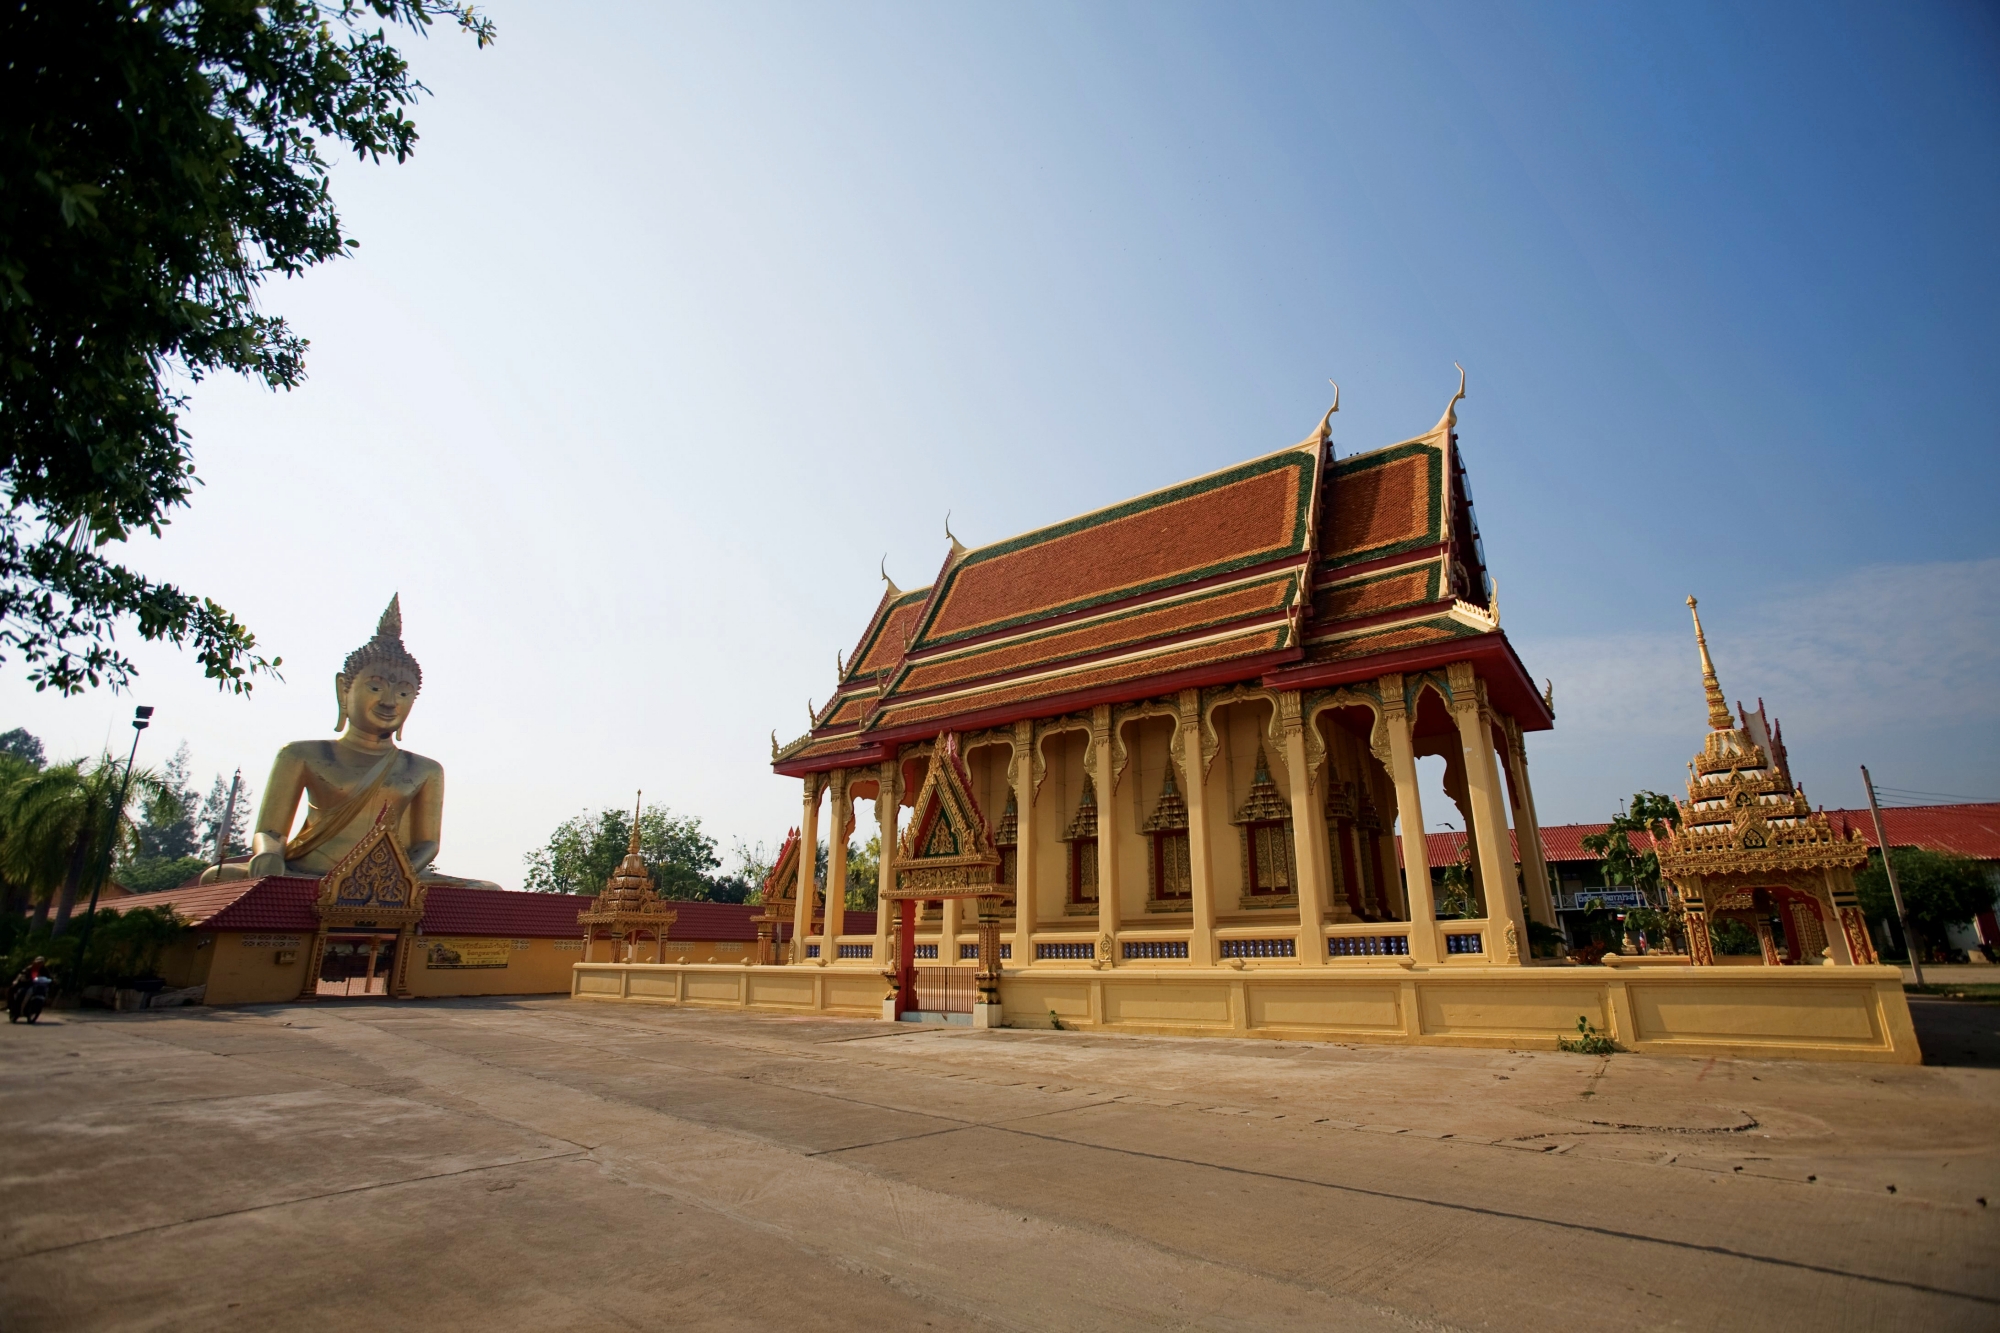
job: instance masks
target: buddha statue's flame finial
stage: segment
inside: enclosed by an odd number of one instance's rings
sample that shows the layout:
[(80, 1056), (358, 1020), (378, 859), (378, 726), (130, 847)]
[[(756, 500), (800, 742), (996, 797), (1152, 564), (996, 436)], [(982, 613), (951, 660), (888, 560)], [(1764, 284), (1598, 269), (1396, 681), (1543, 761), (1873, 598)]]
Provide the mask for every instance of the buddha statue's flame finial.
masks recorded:
[(1702, 666), (1702, 676), (1711, 730), (1732, 730), (1734, 721), (1720, 687), (1699, 618), (1696, 599), (1691, 595), (1685, 600), (1693, 616), (1696, 635)]

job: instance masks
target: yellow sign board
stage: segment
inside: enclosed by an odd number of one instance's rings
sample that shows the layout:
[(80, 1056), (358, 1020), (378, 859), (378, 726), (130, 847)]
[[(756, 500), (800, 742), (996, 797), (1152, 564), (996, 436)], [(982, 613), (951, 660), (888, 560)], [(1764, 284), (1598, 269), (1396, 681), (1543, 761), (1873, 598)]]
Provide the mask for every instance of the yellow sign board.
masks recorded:
[(508, 965), (512, 950), (511, 940), (501, 938), (427, 938), (423, 942), (426, 969), (504, 968)]

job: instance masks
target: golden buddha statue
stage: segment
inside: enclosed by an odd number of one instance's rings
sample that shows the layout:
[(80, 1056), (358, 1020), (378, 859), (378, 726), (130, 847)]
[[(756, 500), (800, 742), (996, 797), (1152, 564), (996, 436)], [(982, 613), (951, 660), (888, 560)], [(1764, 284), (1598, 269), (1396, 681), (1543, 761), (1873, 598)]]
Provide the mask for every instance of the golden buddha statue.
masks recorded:
[[(329, 871), (380, 819), (393, 829), (415, 873), (426, 878), (444, 878), (428, 871), (439, 850), (444, 774), (438, 762), (401, 749), (396, 745), (422, 683), (421, 668), (402, 643), (399, 594), (383, 613), (375, 636), (348, 656), (335, 681), (340, 735), (332, 740), (292, 742), (276, 755), (258, 814), (249, 861), (209, 869), (202, 881), (272, 875), (320, 876)], [(288, 837), (302, 795), (307, 801), (307, 822), (295, 837)]]

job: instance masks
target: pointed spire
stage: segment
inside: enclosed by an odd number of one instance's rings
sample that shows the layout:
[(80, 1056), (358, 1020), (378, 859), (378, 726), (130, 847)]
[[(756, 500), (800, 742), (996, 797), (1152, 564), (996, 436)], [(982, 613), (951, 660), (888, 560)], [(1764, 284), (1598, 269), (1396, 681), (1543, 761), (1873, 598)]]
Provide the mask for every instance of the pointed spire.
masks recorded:
[(1339, 410), (1339, 385), (1330, 379), (1328, 382), (1334, 389), (1333, 401), (1313, 434), (1301, 441), (1301, 445), (1316, 444), (1323, 447), (1330, 442), (1330, 417)]
[(635, 795), (635, 812), (628, 844), (628, 856), (636, 857), (641, 855), (641, 832), (640, 823), (643, 793), (641, 788)]
[(1456, 424), (1455, 407), (1456, 403), (1465, 398), (1465, 373), (1462, 366), (1454, 363), (1455, 368), (1459, 371), (1460, 379), (1457, 391), (1449, 402), (1437, 425), (1433, 429), (1433, 434), (1454, 428)]
[(1693, 616), (1696, 635), (1702, 667), (1702, 679), (1708, 707), (1709, 722), (1712, 730), (1722, 731), (1731, 730), (1733, 720), (1719, 684), (1699, 618), (1696, 599), (1691, 595), (1685, 600)]

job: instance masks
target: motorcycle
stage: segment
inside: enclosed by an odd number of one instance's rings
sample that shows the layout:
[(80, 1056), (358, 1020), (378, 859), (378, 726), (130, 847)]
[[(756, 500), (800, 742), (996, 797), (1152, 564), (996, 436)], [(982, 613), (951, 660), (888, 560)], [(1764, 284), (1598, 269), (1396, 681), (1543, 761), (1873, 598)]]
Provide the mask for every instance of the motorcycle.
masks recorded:
[(33, 1024), (37, 1022), (50, 997), (52, 986), (52, 978), (40, 975), (17, 988), (9, 1007), (9, 1023), (24, 1021)]

